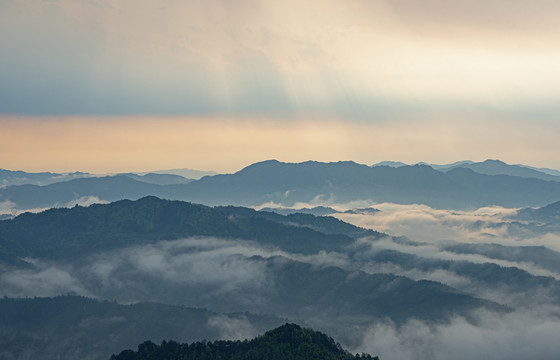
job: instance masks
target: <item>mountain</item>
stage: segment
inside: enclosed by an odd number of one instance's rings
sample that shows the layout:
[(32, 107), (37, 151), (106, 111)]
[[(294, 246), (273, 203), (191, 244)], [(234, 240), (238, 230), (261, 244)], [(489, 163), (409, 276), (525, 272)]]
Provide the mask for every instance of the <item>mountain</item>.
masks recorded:
[[(75, 179), (90, 177), (103, 177), (103, 176), (80, 172), (61, 173), (45, 172), (39, 172), (35, 173), (18, 170), (16, 171), (4, 169), (0, 169), (0, 186), (24, 185), (28, 184), (33, 185), (38, 185), (42, 186)], [(203, 171), (188, 169), (173, 169), (169, 170), (161, 170), (150, 172), (128, 173), (117, 174), (127, 176), (137, 180), (149, 183), (164, 185), (175, 184), (183, 184), (188, 182), (193, 179), (199, 179), (205, 176), (210, 176), (218, 174), (213, 171)]]
[(560, 274), (560, 252), (541, 246), (505, 246), (500, 244), (490, 243), (456, 243), (442, 246), (442, 250), (462, 254), (473, 254), (482, 255), (493, 259), (506, 260), (512, 262), (522, 262), (531, 263), (542, 268), (550, 270)]
[(40, 172), (36, 173), (32, 173), (19, 170), (15, 171), (3, 169), (0, 169), (0, 185), (5, 186), (29, 184), (40, 185), (47, 185), (52, 183), (91, 176), (90, 174), (81, 172), (65, 173)]
[(428, 321), (443, 321), (457, 314), (466, 317), (471, 311), (482, 308), (496, 312), (509, 311), (505, 306), (472, 296), (454, 288), (435, 281), (416, 281), (404, 276), (363, 271), (357, 256), (367, 256), (367, 251), (355, 251), (356, 244), (387, 239), (386, 235), (354, 226), (331, 217), (318, 217), (307, 214), (292, 214), (287, 216), (240, 207), (213, 207), (148, 197), (135, 201), (123, 200), (118, 202), (65, 209), (52, 209), (36, 214), (26, 213), (0, 223), (0, 293), (12, 296), (50, 296), (71, 291), (81, 294), (128, 303), (153, 302), (208, 308), (221, 313), (242, 312), (269, 314), (305, 322), (329, 331), (348, 343), (354, 336), (345, 328), (363, 329), (379, 319), (390, 319), (396, 324), (401, 324), (412, 318)]
[(13, 206), (19, 210), (68, 206), (91, 198), (104, 201), (114, 201), (124, 199), (130, 199), (134, 200), (152, 194), (157, 195), (163, 192), (163, 186), (135, 180), (127, 176), (120, 175), (120, 176), (96, 177), (91, 177), (59, 182), (43, 186), (33, 185), (28, 184), (24, 185), (10, 186), (0, 190), (0, 202), (9, 202), (14, 204)]
[(514, 234), (533, 234), (533, 236), (543, 235), (560, 232), (560, 200), (551, 204), (542, 207), (532, 208), (524, 208), (507, 217), (511, 221), (508, 225), (510, 232)]
[(215, 340), (225, 337), (251, 337), (282, 324), (286, 320), (270, 316), (256, 315), (248, 313), (221, 314), (198, 308), (191, 308), (151, 303), (138, 303), (125, 305), (76, 296), (59, 296), (52, 298), (28, 298), (24, 299), (0, 298), (0, 358), (7, 359), (108, 359), (112, 354), (133, 346), (148, 339), (159, 341), (166, 339), (191, 342), (205, 340)]
[(429, 164), (424, 162), (420, 162), (415, 165), (427, 165), (433, 168), (434, 169), (442, 171), (443, 170), (464, 165), (472, 164), (473, 162), (469, 160), (465, 160), (461, 161), (458, 161), (453, 163), (447, 164)]
[(148, 173), (141, 175), (136, 174), (132, 173), (124, 173), (119, 175), (127, 176), (135, 180), (152, 184), (163, 185), (167, 185), (186, 184), (192, 181), (192, 179), (188, 179), (182, 176), (173, 174), (155, 173)]
[(512, 218), (517, 220), (534, 222), (543, 225), (560, 225), (560, 201), (542, 207), (538, 208), (527, 208), (519, 210)]
[(186, 185), (183, 194), (184, 198), (196, 202), (220, 204), (226, 202), (249, 206), (271, 202), (292, 206), (298, 202), (345, 202), (368, 199), (373, 202), (391, 202), (407, 204), (420, 203), (439, 208), (466, 209), (492, 205), (515, 207), (544, 205), (554, 198), (560, 199), (560, 183), (538, 179), (509, 176), (492, 176), (477, 173), (469, 169), (457, 168), (444, 173), (425, 165), (406, 166), (395, 168), (384, 166), (370, 167), (352, 162), (322, 163), (316, 162), (308, 162), (293, 164), (272, 160), (254, 164), (234, 174), (207, 177)]
[(484, 162), (459, 164), (455, 166), (450, 166), (444, 169), (444, 171), (449, 171), (460, 167), (470, 169), (480, 174), (493, 175), (507, 175), (519, 177), (540, 179), (547, 181), (555, 181), (560, 182), (560, 176), (551, 175), (522, 165), (509, 165), (499, 160), (485, 160)]
[(220, 359), (227, 360), (232, 359), (247, 360), (256, 359), (285, 360), (308, 359), (357, 360), (379, 360), (379, 357), (365, 354), (355, 356), (347, 352), (331, 338), (324, 334), (314, 330), (287, 323), (249, 341), (230, 341), (200, 342), (190, 344), (180, 344), (173, 341), (164, 341), (159, 346), (150, 341), (140, 344), (137, 351), (126, 350), (117, 355), (112, 355), (111, 360), (153, 360), (166, 359), (171, 360), (190, 359), (213, 360)]
[(448, 279), (454, 276), (462, 281), (461, 290), (469, 294), (488, 298), (492, 292), (497, 292), (491, 298), (513, 308), (530, 304), (546, 304), (556, 306), (560, 304), (560, 282), (551, 276), (538, 276), (513, 266), (506, 267), (490, 262), (492, 258), (496, 259), (523, 262), (535, 261), (536, 254), (547, 256), (543, 259), (544, 265), (537, 261), (535, 266), (543, 268), (550, 268), (557, 272), (558, 266), (552, 262), (558, 260), (559, 254), (547, 249), (530, 249), (520, 250), (515, 248), (505, 247), (498, 249), (492, 246), (479, 246), (479, 244), (456, 244), (442, 247), (442, 251), (458, 254), (477, 254), (490, 258), (485, 262), (479, 263), (463, 260), (452, 260), (423, 257), (410, 253), (406, 253), (394, 250), (383, 250), (367, 258), (367, 261), (379, 264), (394, 265), (406, 271), (429, 273), (447, 273)]
[[(189, 179), (199, 179), (205, 176), (212, 176), (218, 174), (214, 171), (205, 171), (189, 169), (185, 168), (180, 169), (160, 170), (150, 172), (150, 173), (161, 174), (166, 174), (177, 175)], [(139, 175), (143, 175), (145, 173), (138, 173)]]
[(373, 208), (369, 207), (370, 208), (358, 208), (346, 210), (344, 213), (347, 214), (357, 214), (372, 215), (377, 213), (381, 211), (378, 209)]
[(546, 168), (539, 168), (521, 164), (516, 164), (516, 165), (534, 170), (547, 174), (560, 177), (560, 171), (554, 169)]
[(374, 231), (358, 228), (333, 218), (318, 218), (312, 215), (296, 214), (285, 216), (246, 208), (228, 207), (211, 208), (206, 206), (177, 201), (168, 201), (153, 197), (146, 197), (136, 201), (123, 200), (109, 204), (97, 204), (86, 207), (51, 209), (37, 214), (25, 213), (12, 220), (0, 221), (0, 254), (8, 254), (16, 258), (29, 257), (63, 258), (88, 255), (93, 252), (105, 251), (127, 246), (146, 244), (165, 239), (169, 240), (195, 236), (213, 236), (226, 238), (254, 240), (266, 244), (274, 245), (284, 250), (312, 253), (322, 250), (334, 250), (350, 244), (356, 237), (363, 236), (379, 237), (383, 235)]
[(509, 207), (541, 206), (560, 199), (560, 182), (520, 176), (481, 174), (462, 166), (443, 172), (426, 165), (403, 166), (398, 168), (383, 166), (370, 167), (352, 162), (323, 163), (310, 161), (302, 163), (285, 163), (271, 160), (251, 165), (234, 174), (209, 176), (184, 184), (158, 185), (136, 180), (126, 176), (76, 179), (44, 186), (27, 185), (6, 187), (0, 190), (0, 201), (20, 210), (72, 205), (86, 201), (114, 201), (122, 199), (136, 199), (149, 195), (170, 199), (183, 200), (210, 205), (221, 205), (232, 204), (244, 206), (257, 206), (268, 203), (273, 203), (292, 208), (297, 203), (345, 203), (358, 200), (376, 203), (389, 202), (404, 204), (425, 204), (435, 208), (470, 209), (494, 205)]
[(386, 166), (395, 168), (404, 166), (408, 166), (408, 164), (402, 162), (396, 161), (383, 161), (375, 164), (371, 165), (372, 167), (381, 166)]
[(297, 213), (314, 215), (317, 216), (326, 216), (338, 213), (338, 211), (332, 208), (323, 206), (319, 206), (311, 208), (301, 208), (297, 209), (293, 208), (284, 208), (282, 207), (278, 208), (266, 207), (259, 210), (264, 211), (277, 213), (283, 215), (288, 215)]

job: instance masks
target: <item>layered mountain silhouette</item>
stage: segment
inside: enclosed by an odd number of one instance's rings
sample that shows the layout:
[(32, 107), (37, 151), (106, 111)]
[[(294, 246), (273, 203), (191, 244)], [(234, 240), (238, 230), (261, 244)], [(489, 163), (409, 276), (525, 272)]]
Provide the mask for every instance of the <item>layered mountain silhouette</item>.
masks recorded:
[[(474, 162), (469, 160), (459, 161), (448, 164), (430, 164), (423, 162), (421, 162), (415, 165), (427, 165), (436, 170), (444, 171), (444, 172), (460, 167), (470, 169), (478, 173), (490, 175), (507, 175), (523, 177), (535, 178), (552, 181), (560, 181), (560, 171), (544, 168), (537, 168), (525, 165), (511, 165), (499, 160), (488, 159), (482, 162)], [(372, 165), (373, 167), (380, 166), (398, 167), (409, 166), (408, 164), (402, 162), (388, 161), (384, 161)]]
[[(560, 181), (550, 181), (556, 177), (525, 168), (493, 161), (463, 165), (438, 171), (427, 165), (402, 166), (397, 168), (386, 166), (371, 167), (351, 162), (323, 163), (310, 161), (302, 163), (287, 163), (271, 160), (251, 165), (234, 174), (209, 176), (183, 184), (163, 185), (138, 181), (138, 176), (134, 178), (122, 175), (110, 177), (79, 179), (42, 186), (25, 185), (0, 188), (0, 201), (20, 210), (70, 205), (91, 198), (101, 201), (113, 201), (123, 199), (135, 200), (149, 194), (164, 198), (191, 201), (210, 205), (231, 204), (246, 206), (256, 206), (270, 202), (289, 207), (299, 202), (310, 202), (319, 204), (342, 203), (358, 200), (366, 200), (377, 203), (386, 202), (405, 204), (419, 203), (438, 208), (463, 209), (473, 209), (485, 206), (524, 207), (541, 206), (560, 200)], [(529, 176), (538, 172), (540, 178)], [(507, 171), (497, 170), (505, 166)]]
[(0, 169), (0, 185), (6, 186), (13, 185), (22, 185), (27, 184), (42, 185), (46, 185), (58, 182), (66, 181), (79, 178), (88, 177), (92, 175), (90, 174), (81, 172), (65, 173), (42, 172), (32, 173), (19, 170), (14, 171), (12, 170)]
[(560, 176), (553, 175), (528, 167), (521, 165), (510, 165), (498, 160), (485, 160), (487, 161), (475, 163), (465, 163), (444, 168), (441, 170), (448, 171), (460, 167), (470, 169), (480, 174), (495, 175), (506, 175), (529, 178), (534, 178), (549, 181), (560, 181)]
[[(470, 311), (482, 308), (497, 312), (509, 311), (504, 306), (469, 295), (444, 284), (432, 281), (416, 281), (406, 277), (390, 274), (367, 273), (356, 268), (343, 268), (332, 264), (329, 258), (352, 256), (358, 239), (379, 240), (387, 235), (356, 227), (331, 217), (318, 217), (307, 214), (292, 214), (287, 216), (240, 207), (214, 207), (147, 197), (136, 201), (123, 200), (111, 204), (48, 210), (37, 214), (25, 213), (13, 219), (0, 222), (0, 257), (14, 279), (43, 271), (43, 263), (56, 264), (55, 278), (64, 268), (68, 277), (74, 277), (81, 291), (100, 297), (125, 301), (152, 301), (208, 308), (220, 312), (248, 311), (304, 320), (318, 319), (329, 324), (356, 325), (357, 318), (363, 327), (376, 319), (389, 318), (396, 323), (402, 323), (411, 317), (428, 320), (443, 320), (454, 314), (468, 315)], [(210, 267), (211, 273), (200, 272), (195, 266)], [(168, 272), (181, 274), (177, 280)], [(235, 251), (222, 256), (220, 251)], [(216, 237), (222, 240), (214, 245)], [(228, 250), (228, 241), (234, 248)], [(216, 252), (207, 254), (214, 247)]]
[[(406, 327), (412, 319), (428, 324), (443, 324), (459, 317), (476, 322), (472, 314), (482, 311), (506, 316), (516, 309), (533, 304), (556, 306), (560, 295), (560, 281), (531, 271), (536, 267), (553, 273), (559, 271), (557, 264), (560, 254), (548, 248), (491, 244), (447, 243), (429, 245), (360, 228), (334, 218), (301, 213), (285, 215), (238, 206), (209, 206), (148, 196), (135, 201), (122, 200), (108, 204), (51, 209), (38, 213), (24, 213), (10, 220), (0, 221), (0, 290), (9, 296), (52, 296), (72, 290), (78, 294), (113, 301), (101, 302), (74, 296), (36, 299), (4, 299), (0, 304), (3, 320), (0, 324), (0, 348), (14, 358), (39, 357), (42, 352), (65, 358), (83, 357), (90, 352), (95, 355), (110, 348), (114, 355), (147, 339), (157, 342), (166, 339), (191, 342), (202, 339), (178, 327), (178, 321), (193, 324), (210, 340), (233, 329), (266, 330), (278, 325), (278, 319), (286, 319), (330, 333), (351, 349), (359, 346), (367, 329), (380, 322)], [(546, 207), (521, 210), (555, 219), (556, 203)], [(377, 216), (375, 209), (366, 208), (352, 211)], [(98, 340), (83, 346), (81, 340), (87, 336)], [(481, 262), (467, 261), (474, 256), (487, 258)]]

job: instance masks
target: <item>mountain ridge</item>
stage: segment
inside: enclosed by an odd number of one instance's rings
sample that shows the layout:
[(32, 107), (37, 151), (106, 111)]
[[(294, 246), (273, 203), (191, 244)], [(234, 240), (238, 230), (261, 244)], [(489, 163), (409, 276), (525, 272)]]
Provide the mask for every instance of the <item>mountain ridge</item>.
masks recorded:
[(82, 202), (103, 202), (125, 199), (135, 200), (148, 195), (169, 199), (189, 201), (209, 205), (233, 205), (259, 207), (275, 206), (292, 207), (296, 204), (309, 204), (326, 206), (357, 201), (367, 201), (373, 204), (387, 202), (402, 204), (424, 204), (436, 208), (470, 210), (486, 206), (521, 207), (543, 206), (551, 202), (560, 200), (560, 181), (549, 180), (504, 174), (487, 175), (472, 170), (476, 163), (440, 171), (428, 165), (420, 164), (395, 168), (387, 166), (369, 166), (350, 161), (326, 163), (314, 161), (299, 163), (284, 163), (277, 160), (269, 160), (252, 164), (235, 173), (210, 176), (184, 183), (163, 185), (138, 181), (122, 175), (108, 177), (76, 179), (44, 186), (27, 185), (0, 187), (0, 205), (21, 210), (71, 205)]

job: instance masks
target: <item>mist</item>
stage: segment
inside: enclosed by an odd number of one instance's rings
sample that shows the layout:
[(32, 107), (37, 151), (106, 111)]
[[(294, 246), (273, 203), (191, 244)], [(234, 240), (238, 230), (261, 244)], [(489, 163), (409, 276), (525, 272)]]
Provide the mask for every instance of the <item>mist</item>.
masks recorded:
[[(521, 251), (515, 259), (498, 258), (500, 254), (529, 245), (546, 246), (543, 250), (553, 258), (559, 255), (554, 243), (560, 236), (554, 232), (526, 237), (510, 231), (510, 216), (516, 210), (493, 207), (468, 212), (437, 210), (421, 205), (376, 204), (379, 213), (338, 213), (333, 216), (356, 225), (388, 233), (383, 237), (364, 237), (337, 251), (319, 251), (313, 254), (292, 253), (253, 241), (212, 237), (193, 237), (134, 246), (94, 254), (78, 259), (54, 260), (25, 258), (26, 266), (2, 265), (0, 276), (0, 295), (14, 297), (53, 296), (69, 293), (127, 303), (148, 301), (205, 308), (220, 312), (255, 311), (283, 316), (280, 309), (286, 304), (272, 304), (271, 299), (278, 298), (275, 271), (288, 262), (310, 265), (317, 268), (333, 267), (342, 269), (349, 274), (360, 271), (370, 274), (393, 274), (417, 280), (432, 280), (451, 286), (459, 292), (508, 306), (510, 310), (504, 313), (476, 311), (468, 316), (453, 315), (445, 321), (423, 321), (413, 317), (397, 324), (386, 318), (360, 318), (344, 313), (320, 313), (312, 305), (300, 311), (298, 320), (328, 333), (353, 351), (377, 354), (383, 359), (465, 359), (469, 358), (514, 359), (530, 358), (557, 359), (560, 353), (553, 345), (560, 330), (560, 270), (527, 256)], [(225, 339), (242, 339), (254, 337), (258, 332), (244, 314), (216, 315), (209, 318), (207, 325)], [(480, 248), (478, 253), (461, 252), (453, 248), (453, 244), (498, 244), (505, 247), (492, 252)], [(371, 207), (365, 203), (330, 205), (341, 211), (355, 205)], [(318, 204), (301, 204), (307, 207)]]
[[(129, 247), (92, 255), (84, 259), (59, 261), (25, 258), (28, 265), (25, 269), (6, 266), (0, 275), (0, 295), (15, 297), (51, 296), (68, 293), (105, 298), (117, 298), (127, 302), (146, 301), (156, 301), (168, 302), (172, 299), (179, 304), (182, 297), (180, 289), (191, 287), (204, 287), (216, 296), (230, 292), (242, 293), (249, 290), (260, 291), (269, 286), (266, 259), (278, 257), (320, 266), (332, 266), (345, 267), (349, 261), (348, 256), (341, 253), (320, 251), (316, 254), (306, 255), (285, 252), (270, 246), (264, 246), (251, 241), (213, 238), (209, 237), (194, 237), (185, 239), (158, 242), (154, 244)], [(160, 287), (164, 292), (160, 294), (149, 290), (153, 287)]]
[(447, 324), (433, 324), (412, 319), (402, 326), (398, 327), (389, 322), (374, 324), (365, 332), (362, 344), (356, 348), (355, 352), (377, 353), (381, 359), (402, 360), (431, 359), (435, 360), (452, 359), (460, 360), (477, 359), (513, 360), (518, 359), (536, 359), (543, 360), (560, 358), (560, 349), (557, 345), (558, 335), (560, 331), (559, 308), (541, 308), (530, 311), (510, 313), (506, 315), (484, 312), (476, 313), (474, 321), (459, 317), (455, 317)]

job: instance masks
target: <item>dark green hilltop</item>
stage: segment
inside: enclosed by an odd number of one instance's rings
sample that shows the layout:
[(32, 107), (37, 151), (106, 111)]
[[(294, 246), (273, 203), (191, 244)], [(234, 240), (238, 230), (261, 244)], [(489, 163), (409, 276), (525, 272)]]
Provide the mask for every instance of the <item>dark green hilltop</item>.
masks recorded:
[(377, 356), (373, 357), (367, 354), (353, 355), (346, 351), (330, 337), (320, 332), (293, 324), (286, 324), (248, 341), (219, 341), (209, 342), (203, 341), (190, 344), (182, 344), (172, 341), (164, 341), (158, 346), (149, 340), (139, 345), (137, 351), (125, 350), (119, 354), (111, 356), (111, 360), (216, 360), (255, 360), (259, 359), (280, 360), (380, 360)]

